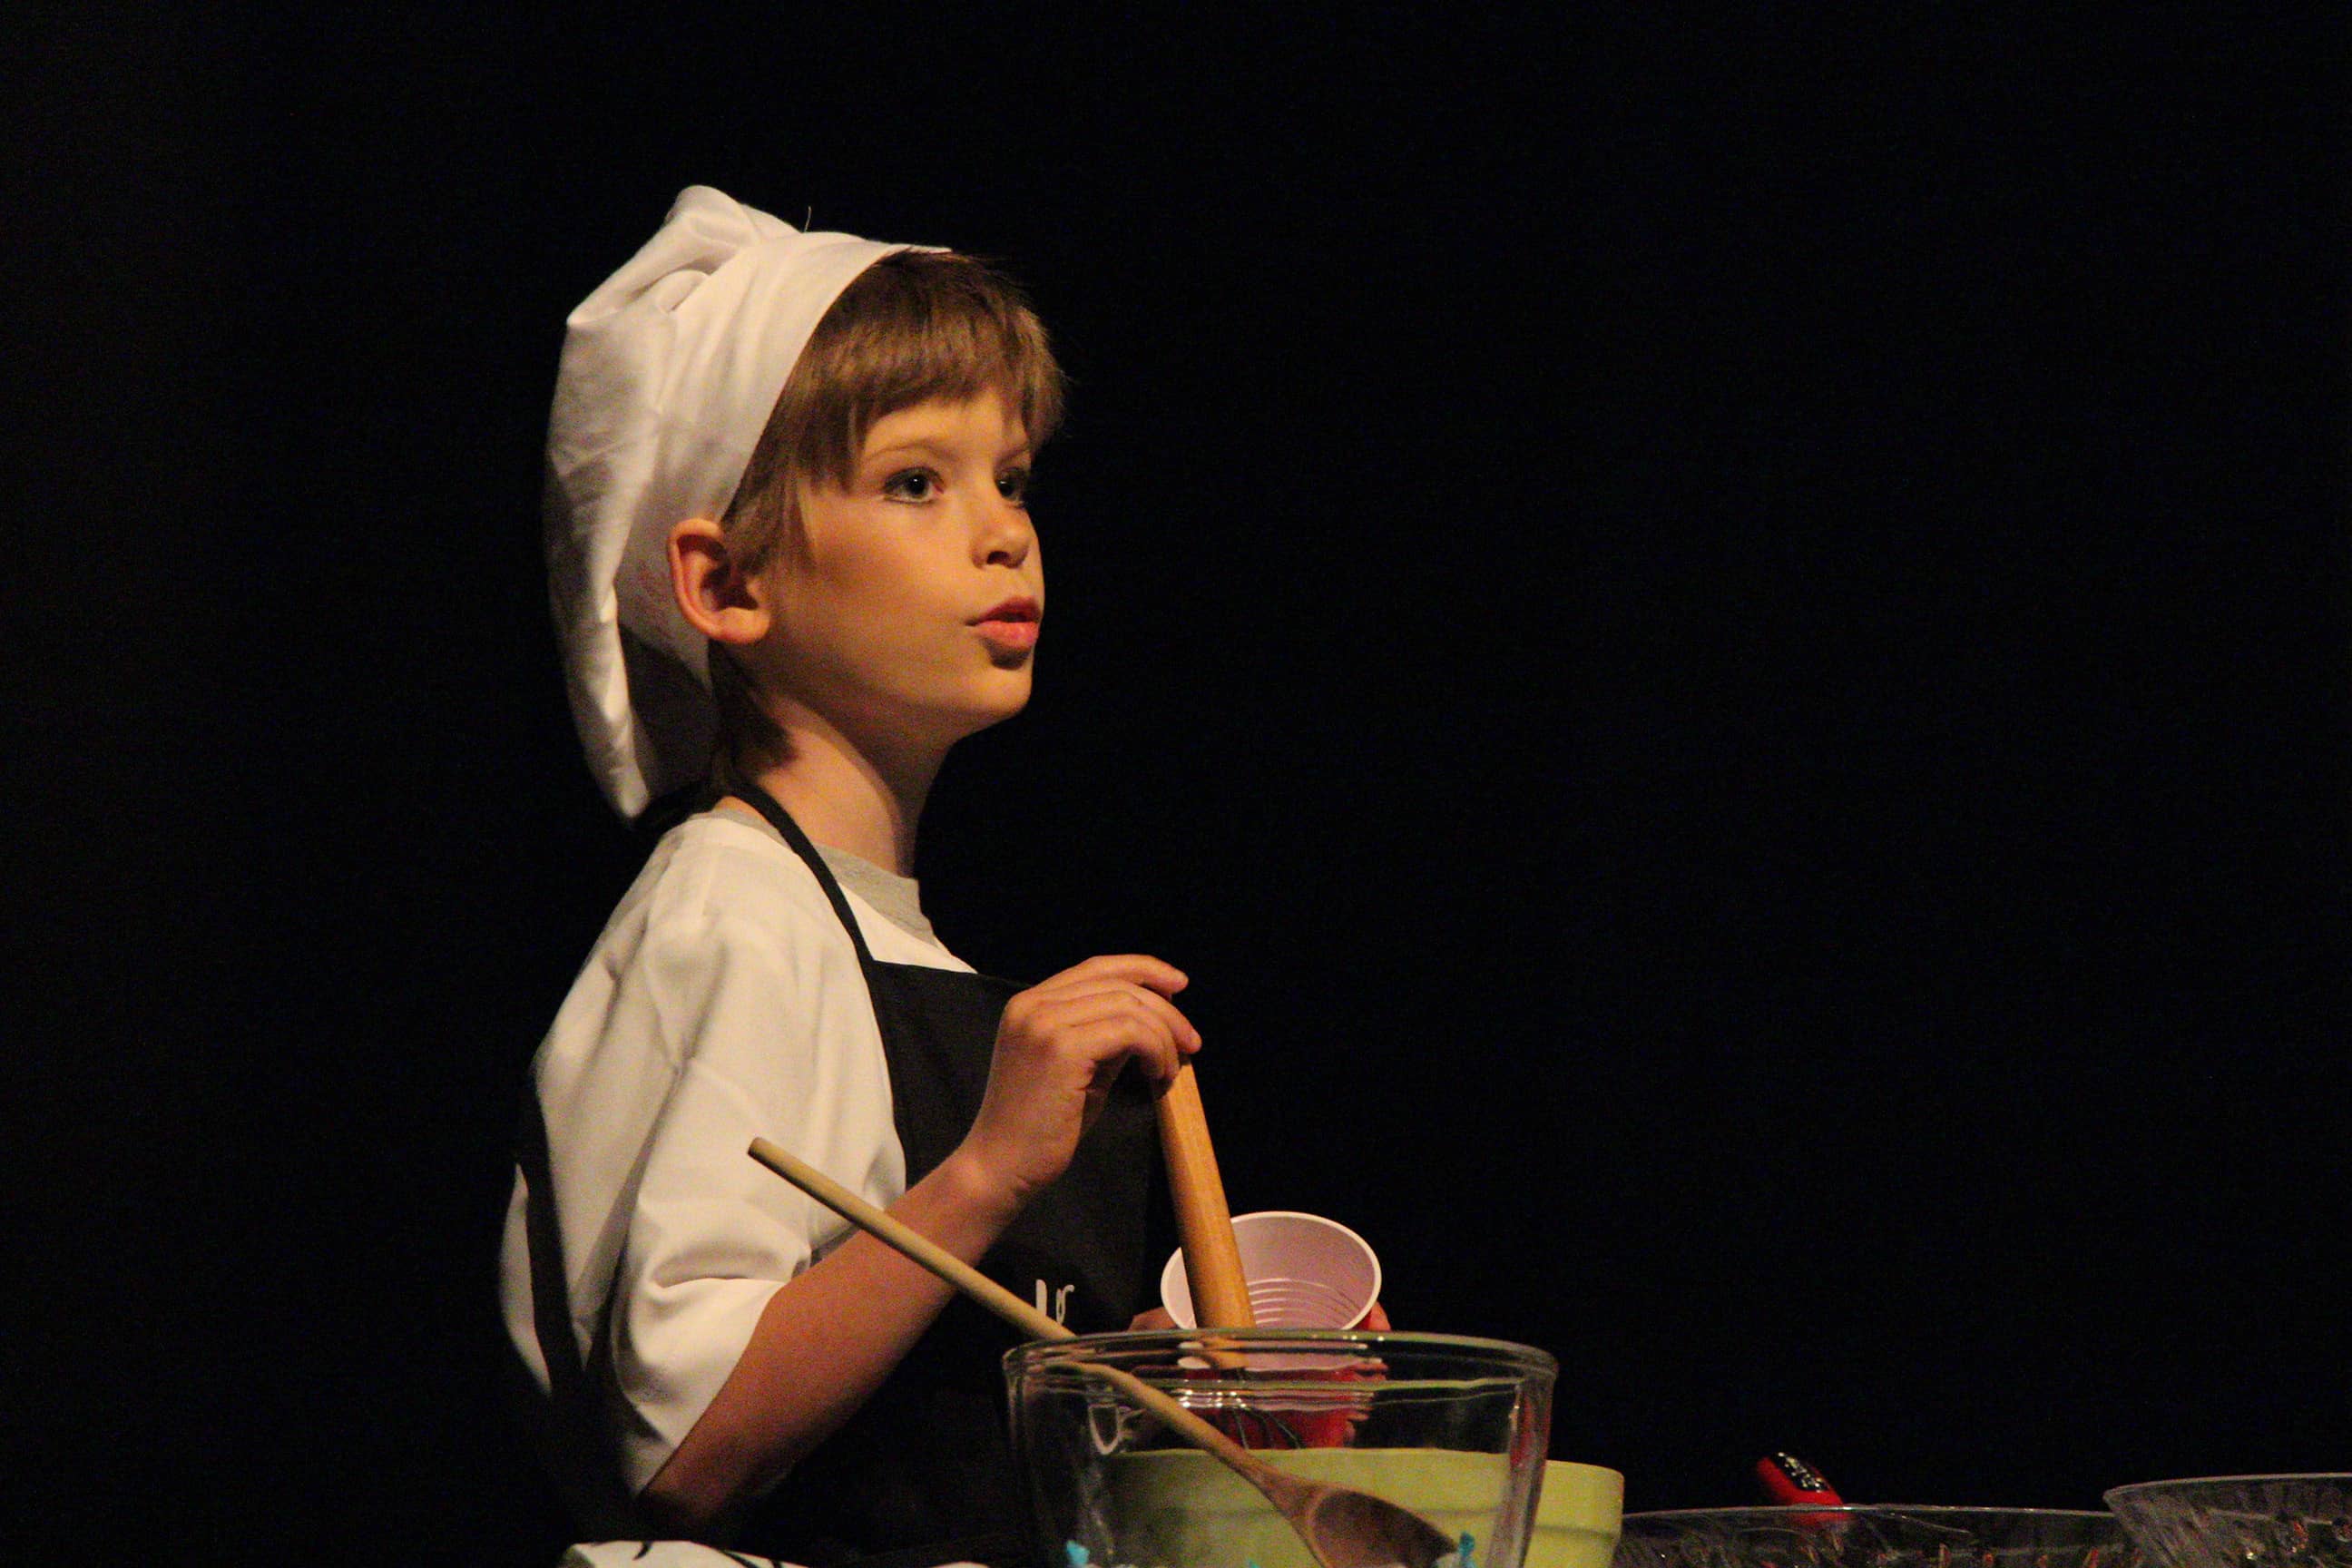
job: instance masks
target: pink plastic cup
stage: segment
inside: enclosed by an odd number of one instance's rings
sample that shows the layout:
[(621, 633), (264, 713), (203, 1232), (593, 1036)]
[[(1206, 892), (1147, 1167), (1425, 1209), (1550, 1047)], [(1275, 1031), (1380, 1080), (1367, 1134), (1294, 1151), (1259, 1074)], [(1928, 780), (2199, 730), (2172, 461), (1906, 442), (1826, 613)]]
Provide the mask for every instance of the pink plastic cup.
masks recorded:
[[(1381, 1281), (1381, 1265), (1371, 1247), (1349, 1227), (1319, 1216), (1290, 1211), (1266, 1211), (1234, 1216), (1235, 1239), (1256, 1325), (1262, 1328), (1347, 1329), (1358, 1327), (1378, 1298)], [(1198, 1327), (1181, 1247), (1166, 1263), (1160, 1279), (1162, 1303), (1179, 1327)]]

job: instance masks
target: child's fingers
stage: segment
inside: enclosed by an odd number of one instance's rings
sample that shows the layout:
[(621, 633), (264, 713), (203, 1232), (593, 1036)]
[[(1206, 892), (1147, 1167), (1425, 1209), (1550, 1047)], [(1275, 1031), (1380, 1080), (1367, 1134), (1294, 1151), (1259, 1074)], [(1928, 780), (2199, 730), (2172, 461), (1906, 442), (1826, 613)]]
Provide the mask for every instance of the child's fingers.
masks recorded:
[(1199, 1033), (1167, 999), (1174, 991), (1181, 989), (1187, 979), (1181, 971), (1148, 955), (1104, 955), (1074, 966), (1016, 995), (1007, 1006), (1007, 1018), (1033, 1016), (1039, 1009), (1065, 1000), (1094, 994), (1110, 987), (1150, 997), (1163, 1007), (1177, 1037), (1187, 1051), (1198, 1049), (1202, 1040)]
[(1160, 1082), (1173, 1077), (1182, 1053), (1173, 1024), (1151, 1006), (1150, 994), (1130, 988), (1103, 992), (1055, 1004), (1040, 1014), (1033, 1026), (1042, 1036), (1098, 1065), (1119, 1054), (1139, 1057), (1148, 1073)]
[[(1134, 1016), (1105, 1016), (1064, 1023), (1054, 1030), (1052, 1057), (1059, 1063), (1052, 1077), (1066, 1089), (1081, 1089), (1090, 1100), (1108, 1093), (1121, 1068), (1130, 1060), (1156, 1083), (1173, 1078), (1178, 1054), (1172, 1042), (1154, 1026), (1142, 1025)], [(1076, 1079), (1063, 1075), (1074, 1069)]]
[(1129, 953), (1095, 956), (1050, 977), (1034, 989), (1055, 988), (1071, 981), (1108, 978), (1142, 985), (1165, 996), (1175, 994), (1189, 983), (1187, 975), (1174, 966), (1150, 955)]
[(1075, 983), (1070, 988), (1055, 992), (1040, 998), (1038, 1017), (1055, 1016), (1055, 1010), (1087, 1005), (1103, 997), (1115, 996), (1129, 1000), (1163, 1023), (1181, 1051), (1189, 1054), (1201, 1048), (1201, 1035), (1179, 1009), (1161, 994), (1133, 983), (1113, 981)]
[(1135, 994), (1147, 1008), (1166, 1024), (1180, 1053), (1188, 1055), (1199, 1051), (1202, 1042), (1199, 1031), (1171, 1002), (1157, 992), (1139, 987)]

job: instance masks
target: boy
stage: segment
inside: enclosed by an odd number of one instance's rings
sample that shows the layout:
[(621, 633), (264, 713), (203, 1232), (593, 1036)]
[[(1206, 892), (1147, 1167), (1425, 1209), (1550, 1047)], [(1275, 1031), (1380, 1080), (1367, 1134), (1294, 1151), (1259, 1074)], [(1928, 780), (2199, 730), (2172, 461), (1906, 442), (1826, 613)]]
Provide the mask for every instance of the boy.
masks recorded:
[(931, 934), (908, 877), (924, 797), (950, 746), (1026, 703), (1045, 592), (1024, 490), (1031, 457), (1058, 418), (1061, 380), (1040, 326), (1008, 282), (969, 258), (802, 232), (699, 186), (681, 194), (658, 236), (572, 315), (550, 437), (550, 554), (576, 715), (598, 780), (625, 816), (711, 772), (707, 805), (666, 835), (611, 920), (540, 1050), (502, 1261), (507, 1321), (575, 1505), (593, 1531), (691, 1535), (811, 1563), (1025, 1560), (1023, 1505), (1002, 1427), (999, 1328), (927, 1273), (813, 1205), (745, 1157), (754, 1134), (792, 1149), (1082, 1331), (1125, 1328), (1144, 1300), (1142, 1198), (1154, 1156), (1150, 1094), (1200, 1042), (1171, 999), (1185, 977), (1145, 955), (1097, 957), (1024, 992), (973, 973)]

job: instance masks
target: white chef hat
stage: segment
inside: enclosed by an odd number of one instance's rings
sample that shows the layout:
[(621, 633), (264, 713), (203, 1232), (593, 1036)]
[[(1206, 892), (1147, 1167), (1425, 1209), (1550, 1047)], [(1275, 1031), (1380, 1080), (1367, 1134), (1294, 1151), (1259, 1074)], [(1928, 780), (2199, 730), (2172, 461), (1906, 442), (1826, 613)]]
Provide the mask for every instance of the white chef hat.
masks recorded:
[(569, 315), (547, 441), (546, 536), (553, 610), (566, 664), (570, 700), (592, 771), (610, 802), (626, 817), (705, 773), (715, 733), (706, 639), (676, 607), (666, 543), (677, 521), (724, 515), (784, 384), (822, 316), (859, 272), (885, 255), (906, 248), (836, 233), (804, 232), (706, 186), (682, 191), (656, 236)]

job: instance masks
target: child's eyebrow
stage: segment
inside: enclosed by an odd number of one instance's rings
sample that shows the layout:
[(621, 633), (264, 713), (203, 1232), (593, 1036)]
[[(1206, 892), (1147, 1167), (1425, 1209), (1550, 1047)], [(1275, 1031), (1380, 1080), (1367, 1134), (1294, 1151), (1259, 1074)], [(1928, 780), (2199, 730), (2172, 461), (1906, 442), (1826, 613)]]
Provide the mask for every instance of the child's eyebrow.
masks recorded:
[[(866, 454), (865, 460), (869, 462), (902, 455), (923, 455), (945, 460), (951, 460), (966, 456), (965, 448), (957, 444), (942, 443), (921, 437), (913, 437), (874, 448)], [(1003, 450), (997, 460), (1028, 459), (1034, 450), (1029, 443), (1024, 440)]]

